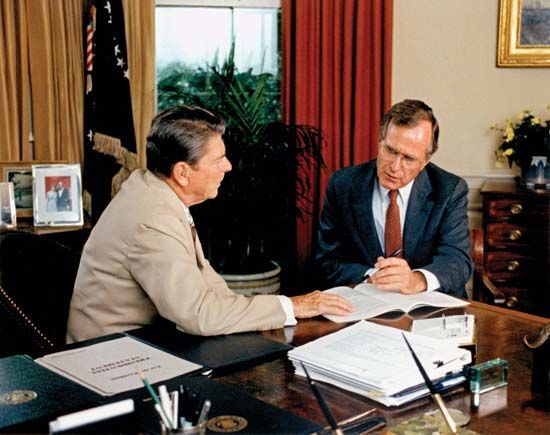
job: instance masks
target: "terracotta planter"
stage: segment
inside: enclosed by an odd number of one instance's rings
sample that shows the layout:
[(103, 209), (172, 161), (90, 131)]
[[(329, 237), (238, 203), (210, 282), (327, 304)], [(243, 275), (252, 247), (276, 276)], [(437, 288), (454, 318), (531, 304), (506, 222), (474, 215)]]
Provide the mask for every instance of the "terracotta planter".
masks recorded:
[(249, 296), (253, 295), (270, 294), (278, 294), (280, 289), (280, 277), (281, 269), (279, 265), (272, 261), (273, 269), (265, 272), (252, 274), (221, 274), (222, 278), (226, 281), (228, 287), (236, 293)]

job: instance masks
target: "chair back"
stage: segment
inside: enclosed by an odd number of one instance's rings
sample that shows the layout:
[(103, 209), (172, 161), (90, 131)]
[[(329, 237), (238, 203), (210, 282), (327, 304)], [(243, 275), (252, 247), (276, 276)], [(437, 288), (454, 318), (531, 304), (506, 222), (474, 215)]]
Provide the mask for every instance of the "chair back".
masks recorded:
[(70, 302), (79, 261), (79, 256), (66, 247), (44, 236), (22, 232), (5, 232), (0, 235), (0, 356), (23, 353), (33, 356), (49, 353), (65, 343), (66, 326)]

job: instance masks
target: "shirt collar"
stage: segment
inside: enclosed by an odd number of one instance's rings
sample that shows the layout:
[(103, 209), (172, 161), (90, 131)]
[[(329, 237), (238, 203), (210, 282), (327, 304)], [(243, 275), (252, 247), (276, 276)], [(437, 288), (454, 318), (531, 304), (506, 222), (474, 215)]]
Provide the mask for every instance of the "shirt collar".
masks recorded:
[(180, 202), (184, 210), (188, 221), (191, 226), (194, 226), (194, 221), (190, 211), (188, 207), (181, 201)]
[[(399, 195), (403, 201), (404, 204), (407, 204), (412, 190), (414, 179), (406, 185), (398, 189)], [(378, 189), (379, 194), (382, 199), (386, 198), (390, 190), (382, 186), (379, 182), (377, 176), (375, 182), (376, 187), (374, 188)]]

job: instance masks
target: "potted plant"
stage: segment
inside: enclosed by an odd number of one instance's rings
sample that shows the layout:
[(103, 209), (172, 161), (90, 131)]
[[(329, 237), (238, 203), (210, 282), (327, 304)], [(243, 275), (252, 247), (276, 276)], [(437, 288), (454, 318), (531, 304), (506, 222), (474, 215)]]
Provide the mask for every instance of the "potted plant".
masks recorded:
[[(311, 186), (304, 172), (312, 168), (318, 169), (324, 166), (321, 150), (323, 138), (320, 130), (313, 127), (287, 124), (279, 120), (279, 80), (269, 73), (254, 75), (251, 70), (238, 72), (234, 62), (234, 47), (221, 67), (214, 65), (193, 74), (179, 68), (166, 72), (159, 81), (159, 104), (162, 108), (177, 104), (195, 104), (214, 111), (224, 117), (226, 124), (224, 138), (228, 157), (234, 167), (226, 176), (216, 199), (197, 206), (192, 209), (206, 254), (216, 270), (228, 279), (228, 275), (257, 274), (268, 277), (269, 289), (252, 290), (245, 293), (278, 291), (278, 285), (272, 275), (277, 273), (279, 265), (291, 266), (295, 257), (295, 220), (310, 212), (307, 194)], [(229, 285), (234, 289), (240, 285)]]
[[(514, 163), (521, 169), (521, 181), (530, 188), (537, 184), (550, 187), (550, 120), (543, 121), (529, 110), (524, 110), (518, 114), (518, 122), (508, 119), (504, 126), (495, 125), (491, 128), (501, 132), (503, 141), (495, 152), (497, 160), (497, 166), (502, 166), (507, 159), (510, 169)], [(550, 105), (546, 108), (550, 110)]]

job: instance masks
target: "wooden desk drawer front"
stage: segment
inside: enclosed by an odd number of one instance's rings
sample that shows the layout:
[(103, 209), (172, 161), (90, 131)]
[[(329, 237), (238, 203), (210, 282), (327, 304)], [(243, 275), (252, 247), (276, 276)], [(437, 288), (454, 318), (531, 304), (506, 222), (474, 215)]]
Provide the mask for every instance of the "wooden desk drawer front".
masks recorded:
[(523, 222), (527, 220), (541, 222), (546, 218), (545, 213), (548, 206), (544, 201), (528, 201), (527, 199), (517, 198), (499, 198), (497, 199), (490, 199), (486, 201), (485, 208), (485, 215), (490, 220), (506, 221), (510, 220), (514, 221)]
[(540, 262), (535, 257), (527, 255), (523, 255), (516, 252), (491, 252), (486, 255), (486, 271), (492, 280), (499, 281), (531, 279), (533, 273), (538, 269), (540, 270)]
[(543, 249), (547, 242), (548, 234), (542, 232), (534, 226), (530, 226), (507, 223), (487, 223), (485, 230), (485, 241), (487, 249), (504, 249), (511, 248), (515, 250), (520, 249)]

